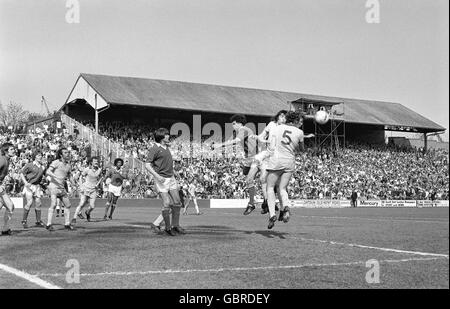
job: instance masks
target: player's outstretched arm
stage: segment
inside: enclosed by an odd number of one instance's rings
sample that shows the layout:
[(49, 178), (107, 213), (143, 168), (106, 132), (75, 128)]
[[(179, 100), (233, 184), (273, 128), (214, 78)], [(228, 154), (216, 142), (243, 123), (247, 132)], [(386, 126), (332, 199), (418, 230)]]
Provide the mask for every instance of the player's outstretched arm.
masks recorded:
[(241, 142), (241, 139), (239, 138), (234, 138), (234, 139), (227, 141), (223, 143), (221, 143), (213, 144), (212, 147), (214, 150), (230, 146), (234, 145)]

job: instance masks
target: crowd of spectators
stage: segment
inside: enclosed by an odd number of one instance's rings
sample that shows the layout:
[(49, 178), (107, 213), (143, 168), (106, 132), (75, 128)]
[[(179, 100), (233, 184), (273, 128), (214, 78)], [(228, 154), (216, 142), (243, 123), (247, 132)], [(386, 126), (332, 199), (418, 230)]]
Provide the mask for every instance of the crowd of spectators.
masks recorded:
[[(412, 148), (408, 149), (396, 147), (392, 145), (374, 145), (353, 143), (338, 151), (313, 151), (311, 147), (303, 154), (297, 158), (297, 167), (289, 189), (290, 197), (308, 199), (349, 199), (353, 191), (358, 192), (359, 199), (395, 199), (399, 200), (430, 199), (449, 199), (448, 150), (431, 150), (425, 154), (419, 149)], [(207, 145), (191, 143), (176, 138), (172, 143), (171, 149), (175, 158), (179, 160), (180, 181), (188, 183), (195, 179), (199, 182), (198, 194), (205, 198), (246, 198), (245, 182), (240, 167), (241, 153), (235, 149), (229, 149), (226, 155), (213, 153)], [(101, 128), (106, 136), (111, 136), (122, 143), (132, 156), (145, 162), (148, 145), (152, 143), (154, 129), (150, 126), (116, 124), (108, 123)]]
[[(358, 192), (359, 199), (391, 199), (404, 200), (437, 199), (449, 200), (448, 150), (431, 150), (425, 154), (415, 149), (406, 150), (384, 145), (380, 146), (357, 144), (349, 144), (343, 149), (331, 152), (326, 150), (316, 151), (309, 147), (307, 151), (297, 157), (296, 170), (289, 186), (289, 196), (294, 199), (349, 199), (353, 191)], [(206, 145), (201, 143), (194, 144), (184, 140), (176, 139), (172, 142), (171, 150), (176, 163), (177, 178), (184, 188), (190, 183), (196, 183), (197, 193), (201, 198), (248, 198), (245, 186), (245, 177), (240, 166), (241, 153), (238, 148), (228, 149), (226, 154), (214, 152)], [(78, 189), (81, 182), (81, 170), (87, 166), (88, 158), (93, 154), (89, 143), (69, 134), (65, 129), (54, 132), (44, 129), (24, 135), (2, 133), (0, 142), (11, 141), (18, 149), (17, 157), (12, 158), (11, 171), (8, 179), (12, 195), (20, 195), (23, 187), (20, 180), (20, 170), (29, 160), (34, 149), (40, 149), (49, 163), (54, 159), (57, 151), (60, 147), (66, 147), (71, 151), (73, 168), (71, 181), (67, 183), (71, 197), (78, 197)], [(145, 198), (157, 196), (153, 181), (145, 171), (130, 167), (128, 161), (129, 157), (138, 158), (145, 162), (148, 149), (153, 143), (153, 135), (154, 127), (119, 123), (105, 123), (100, 126), (100, 133), (123, 146), (127, 153), (124, 158), (129, 176), (123, 184), (123, 198)], [(107, 185), (104, 181), (100, 187), (99, 196), (104, 197)], [(103, 158), (104, 165), (110, 164), (111, 158)]]

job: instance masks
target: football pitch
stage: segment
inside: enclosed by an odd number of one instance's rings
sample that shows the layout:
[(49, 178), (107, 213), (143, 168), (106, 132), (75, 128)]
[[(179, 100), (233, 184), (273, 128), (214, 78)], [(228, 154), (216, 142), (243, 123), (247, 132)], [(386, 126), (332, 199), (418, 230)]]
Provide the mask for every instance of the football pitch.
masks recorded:
[[(15, 288), (58, 288), (71, 289), (112, 288), (238, 289), (329, 288), (449, 288), (449, 208), (418, 208), (292, 209), (290, 221), (286, 224), (278, 221), (272, 231), (267, 229), (268, 216), (260, 214), (259, 208), (246, 217), (242, 215), (243, 209), (216, 209), (202, 208), (203, 215), (182, 215), (181, 224), (188, 234), (173, 237), (154, 233), (148, 226), (160, 212), (159, 204), (135, 206), (132, 201), (120, 201), (113, 221), (103, 221), (103, 202), (99, 201), (91, 222), (78, 219), (75, 231), (64, 231), (62, 218), (55, 218), (55, 232), (34, 227), (34, 211), (30, 211), (28, 231), (21, 227), (22, 209), (15, 210), (12, 226), (15, 235), (0, 237), (0, 289)], [(78, 265), (80, 276), (75, 276)], [(46, 209), (42, 215), (46, 222)]]

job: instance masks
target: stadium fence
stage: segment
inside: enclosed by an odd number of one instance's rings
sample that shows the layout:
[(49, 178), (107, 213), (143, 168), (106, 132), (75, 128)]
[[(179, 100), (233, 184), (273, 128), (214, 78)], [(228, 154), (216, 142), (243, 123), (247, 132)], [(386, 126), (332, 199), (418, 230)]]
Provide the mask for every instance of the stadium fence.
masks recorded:
[(137, 169), (141, 172), (145, 172), (145, 163), (139, 159), (135, 158), (120, 145), (120, 144), (113, 142), (109, 139), (97, 133), (92, 129), (86, 126), (66, 115), (62, 113), (61, 116), (61, 121), (65, 126), (69, 134), (74, 135), (75, 126), (79, 132), (78, 139), (86, 140), (92, 146), (92, 150), (97, 156), (101, 156), (104, 159), (108, 158), (109, 161), (113, 161), (117, 158), (121, 158), (128, 162), (129, 166), (133, 169)]

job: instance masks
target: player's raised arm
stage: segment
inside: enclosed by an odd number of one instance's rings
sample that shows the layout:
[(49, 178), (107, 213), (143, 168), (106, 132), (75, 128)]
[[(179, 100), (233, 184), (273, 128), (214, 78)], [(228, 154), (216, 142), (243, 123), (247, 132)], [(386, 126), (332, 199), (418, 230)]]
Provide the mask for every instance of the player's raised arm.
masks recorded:
[(245, 116), (243, 115), (233, 115), (230, 120), (234, 130), (237, 132), (237, 136), (233, 139), (231, 139), (223, 143), (220, 143), (212, 145), (212, 149), (217, 149), (230, 146), (237, 144), (241, 142), (246, 138), (245, 133), (246, 132), (242, 129), (245, 125), (247, 121)]
[(238, 137), (235, 138), (230, 140), (229, 140), (223, 143), (217, 143), (212, 145), (213, 149), (217, 149), (230, 146), (237, 144), (241, 142), (241, 139)]

